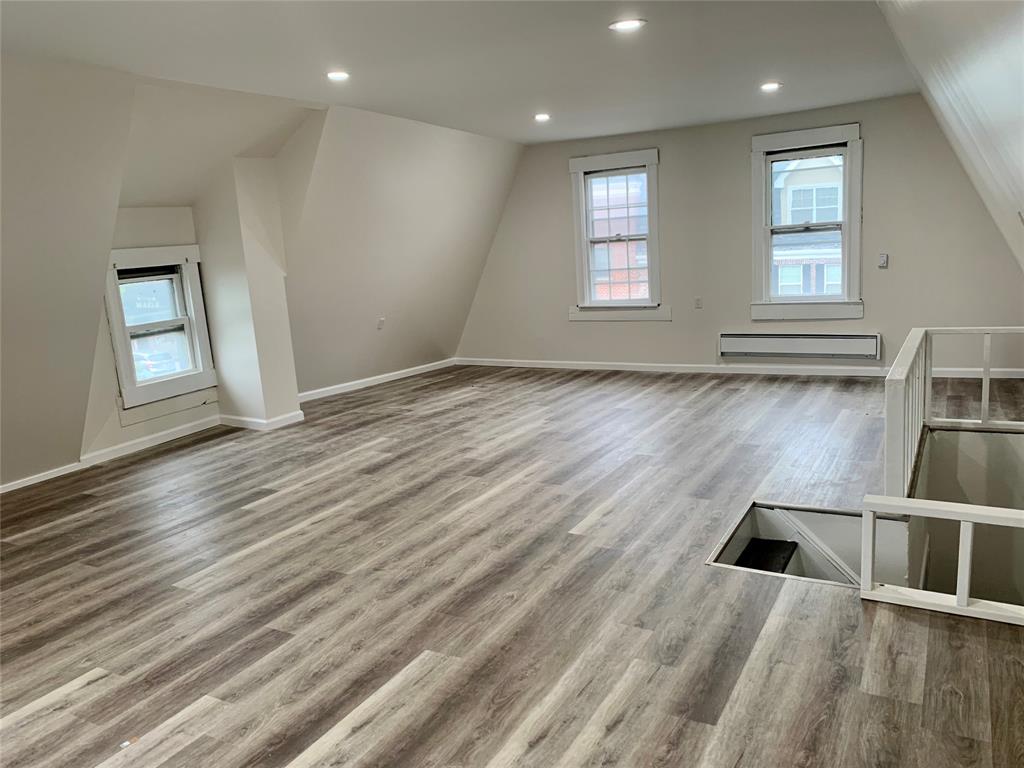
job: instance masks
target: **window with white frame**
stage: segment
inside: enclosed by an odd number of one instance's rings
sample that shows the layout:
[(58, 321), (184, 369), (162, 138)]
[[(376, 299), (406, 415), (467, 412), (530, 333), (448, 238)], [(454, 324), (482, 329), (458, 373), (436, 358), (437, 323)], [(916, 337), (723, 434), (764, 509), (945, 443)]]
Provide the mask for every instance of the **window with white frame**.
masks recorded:
[(118, 378), (124, 407), (128, 408), (214, 386), (216, 382), (200, 281), (198, 246), (174, 246), (114, 250), (107, 281), (106, 300)]
[(651, 308), (660, 305), (660, 294), (657, 255), (657, 177), (658, 149), (651, 149), (607, 155), (575, 158), (570, 161), (576, 217), (576, 243), (578, 292), (577, 305), (581, 308), (617, 307)]
[(860, 292), (861, 144), (858, 124), (757, 136), (752, 141), (753, 198), (753, 288), (752, 315), (754, 319), (823, 318), (863, 317)]

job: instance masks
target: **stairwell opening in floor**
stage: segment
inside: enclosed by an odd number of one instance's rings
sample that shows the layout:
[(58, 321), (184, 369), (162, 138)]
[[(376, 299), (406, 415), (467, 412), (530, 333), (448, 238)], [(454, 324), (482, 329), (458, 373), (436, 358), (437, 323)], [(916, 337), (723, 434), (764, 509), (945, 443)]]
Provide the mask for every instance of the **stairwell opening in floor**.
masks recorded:
[[(846, 586), (859, 586), (862, 528), (862, 516), (859, 510), (824, 508), (754, 500), (739, 517), (708, 558), (708, 564), (813, 580)], [(889, 584), (908, 585), (908, 526), (906, 517), (879, 515), (876, 532), (876, 579)]]

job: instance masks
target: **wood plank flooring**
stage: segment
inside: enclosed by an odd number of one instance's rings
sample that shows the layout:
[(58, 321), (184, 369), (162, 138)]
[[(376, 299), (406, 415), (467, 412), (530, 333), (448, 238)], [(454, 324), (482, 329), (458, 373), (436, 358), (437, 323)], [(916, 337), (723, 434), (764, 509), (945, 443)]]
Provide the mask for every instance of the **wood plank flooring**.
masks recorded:
[[(3, 766), (133, 766), (458, 768), (624, 766), (752, 767), (967, 766), (1018, 768), (1024, 764), (1024, 629), (862, 602), (855, 590), (707, 566), (703, 560), (752, 496), (819, 505), (858, 506), (863, 493), (881, 490), (882, 381), (477, 368), (454, 368), (304, 405), (306, 423), (265, 434), (222, 428), (2, 496), (0, 760)], [(937, 399), (964, 405), (957, 389)]]

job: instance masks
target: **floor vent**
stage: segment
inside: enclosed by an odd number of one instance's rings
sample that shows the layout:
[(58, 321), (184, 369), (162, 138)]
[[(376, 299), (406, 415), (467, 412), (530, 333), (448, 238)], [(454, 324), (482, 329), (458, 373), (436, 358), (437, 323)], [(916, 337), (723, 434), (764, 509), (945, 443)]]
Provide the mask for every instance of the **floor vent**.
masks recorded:
[(720, 337), (719, 354), (723, 357), (776, 357), (881, 359), (881, 342), (879, 334), (779, 334), (757, 333), (721, 333)]

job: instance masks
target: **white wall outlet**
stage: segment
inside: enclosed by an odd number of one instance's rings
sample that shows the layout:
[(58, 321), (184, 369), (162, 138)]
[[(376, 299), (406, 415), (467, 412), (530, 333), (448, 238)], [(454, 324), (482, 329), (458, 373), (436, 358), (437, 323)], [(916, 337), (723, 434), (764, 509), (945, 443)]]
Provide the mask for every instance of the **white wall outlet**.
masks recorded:
[(880, 269), (884, 269), (888, 268), (889, 264), (889, 254), (885, 253), (880, 253), (878, 260), (878, 266)]
[(386, 316), (380, 316), (377, 320), (377, 330), (382, 330), (384, 326), (386, 320)]
[(698, 310), (703, 309), (703, 304), (702, 297), (697, 296), (694, 300), (694, 308)]

